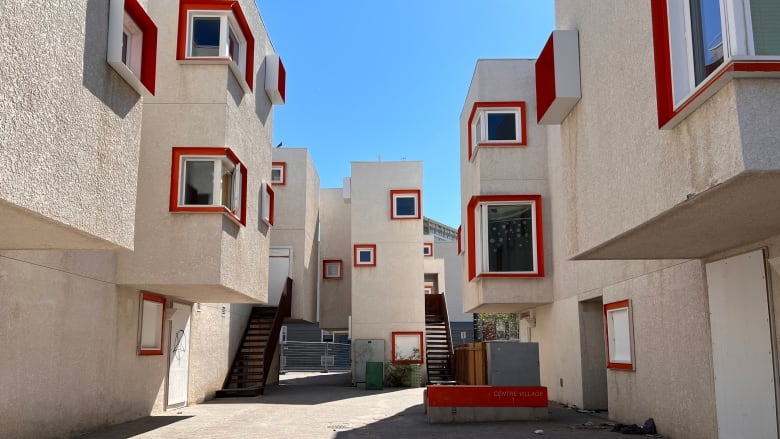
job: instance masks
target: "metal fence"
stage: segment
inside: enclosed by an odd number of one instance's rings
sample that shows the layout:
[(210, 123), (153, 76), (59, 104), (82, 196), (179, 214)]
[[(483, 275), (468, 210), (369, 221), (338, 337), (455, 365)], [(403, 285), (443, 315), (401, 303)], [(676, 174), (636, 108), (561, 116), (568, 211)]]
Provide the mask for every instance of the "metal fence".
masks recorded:
[(339, 371), (351, 369), (350, 349), (350, 344), (326, 342), (312, 342), (289, 341), (281, 343), (282, 350), (281, 353), (281, 371), (329, 371), (334, 370)]

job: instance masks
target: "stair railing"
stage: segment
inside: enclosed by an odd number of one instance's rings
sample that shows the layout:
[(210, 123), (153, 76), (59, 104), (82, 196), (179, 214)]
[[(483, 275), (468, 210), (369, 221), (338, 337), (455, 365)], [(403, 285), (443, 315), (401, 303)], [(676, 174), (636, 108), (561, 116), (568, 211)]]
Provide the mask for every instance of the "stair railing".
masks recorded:
[(288, 277), (277, 308), (267, 343), (264, 349), (263, 362), (263, 372), (262, 385), (261, 389), (265, 389), (273, 357), (279, 342), (279, 336), (284, 319), (291, 316), (292, 298), (293, 280)]

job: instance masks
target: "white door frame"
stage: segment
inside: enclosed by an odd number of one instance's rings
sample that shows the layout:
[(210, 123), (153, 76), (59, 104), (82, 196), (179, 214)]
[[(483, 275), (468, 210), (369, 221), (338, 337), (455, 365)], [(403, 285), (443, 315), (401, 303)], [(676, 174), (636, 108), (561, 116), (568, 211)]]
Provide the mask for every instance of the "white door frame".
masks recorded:
[[(188, 399), (189, 373), (190, 327), (192, 311), (192, 306), (188, 304), (172, 301), (171, 308), (168, 308), (169, 332), (168, 355), (166, 387), (166, 408), (172, 408), (186, 406)], [(174, 368), (174, 362), (186, 369), (183, 374), (183, 383), (177, 382), (176, 385), (183, 385), (183, 400), (180, 393), (176, 394), (172, 392), (171, 384), (174, 371), (181, 373), (181, 368)], [(175, 377), (173, 381), (178, 381)]]

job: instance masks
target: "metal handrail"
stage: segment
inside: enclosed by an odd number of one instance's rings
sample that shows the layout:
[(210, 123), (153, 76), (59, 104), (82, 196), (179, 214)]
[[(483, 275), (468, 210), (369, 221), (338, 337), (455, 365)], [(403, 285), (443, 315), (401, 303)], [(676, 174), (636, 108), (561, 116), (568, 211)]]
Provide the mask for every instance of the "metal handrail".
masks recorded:
[(279, 336), (284, 319), (291, 316), (292, 298), (293, 280), (288, 277), (278, 305), (276, 314), (273, 321), (268, 341), (264, 349), (263, 375), (262, 382), (262, 389), (265, 388), (270, 370), (273, 356), (279, 342)]

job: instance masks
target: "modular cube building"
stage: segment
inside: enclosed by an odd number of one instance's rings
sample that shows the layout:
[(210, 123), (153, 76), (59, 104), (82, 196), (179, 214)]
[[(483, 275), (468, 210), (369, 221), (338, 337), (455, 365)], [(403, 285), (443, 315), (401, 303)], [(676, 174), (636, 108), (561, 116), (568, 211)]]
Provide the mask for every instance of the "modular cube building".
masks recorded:
[[(519, 154), (533, 155), (531, 134), (547, 127), (540, 167), (545, 170), (549, 193), (540, 192), (544, 218), (544, 277), (551, 283), (547, 303), (532, 303), (526, 298), (538, 290), (524, 278), (509, 279), (533, 340), (540, 343), (542, 384), (548, 387), (552, 399), (587, 408), (608, 409), (613, 419), (634, 424), (653, 416), (661, 434), (685, 438), (777, 437), (777, 390), (776, 287), (780, 224), (774, 187), (780, 180), (776, 106), (780, 97), (776, 16), (777, 6), (766, 2), (726, 0), (706, 2), (654, 0), (641, 2), (557, 0), (557, 27), (532, 67), (521, 71), (509, 66), (526, 61), (479, 61), (461, 120), (465, 264), (473, 260), (478, 270), (465, 278), (466, 289), (480, 291), (470, 307), (494, 304), (508, 310), (518, 309), (491, 298), (493, 288), (479, 276), (479, 261), (490, 266), (492, 260), (472, 251), (507, 251), (490, 242), (492, 225), (488, 211), (488, 229), (470, 226), (473, 177), (478, 171), (482, 182), (495, 176), (498, 192), (512, 194), (517, 190), (500, 180), (501, 168), (487, 169), (477, 161), (487, 148), (469, 156), (473, 143), (506, 141), (488, 118), (487, 132), (465, 117), (473, 111), (472, 94), (485, 101), (531, 101), (535, 107), (522, 127), (530, 133), (527, 145), (510, 146), (517, 158), (509, 164), (520, 177), (535, 175)], [(501, 83), (480, 81), (484, 72), (495, 69), (525, 86), (501, 87)], [(494, 122), (502, 122), (509, 112), (500, 107)]]
[(222, 385), (249, 312), (248, 304), (267, 302), (269, 224), (260, 212), (271, 207), (265, 188), (271, 177), (271, 129), (274, 105), (284, 102), (284, 70), (274, 52), (253, 1), (177, 1), (114, 0), (108, 1), (54, 1), (32, 6), (15, 0), (3, 6), (7, 17), (0, 31), (6, 41), (0, 55), (16, 61), (0, 66), (2, 80), (0, 171), (0, 294), (3, 357), (0, 437), (63, 437), (210, 398)]

